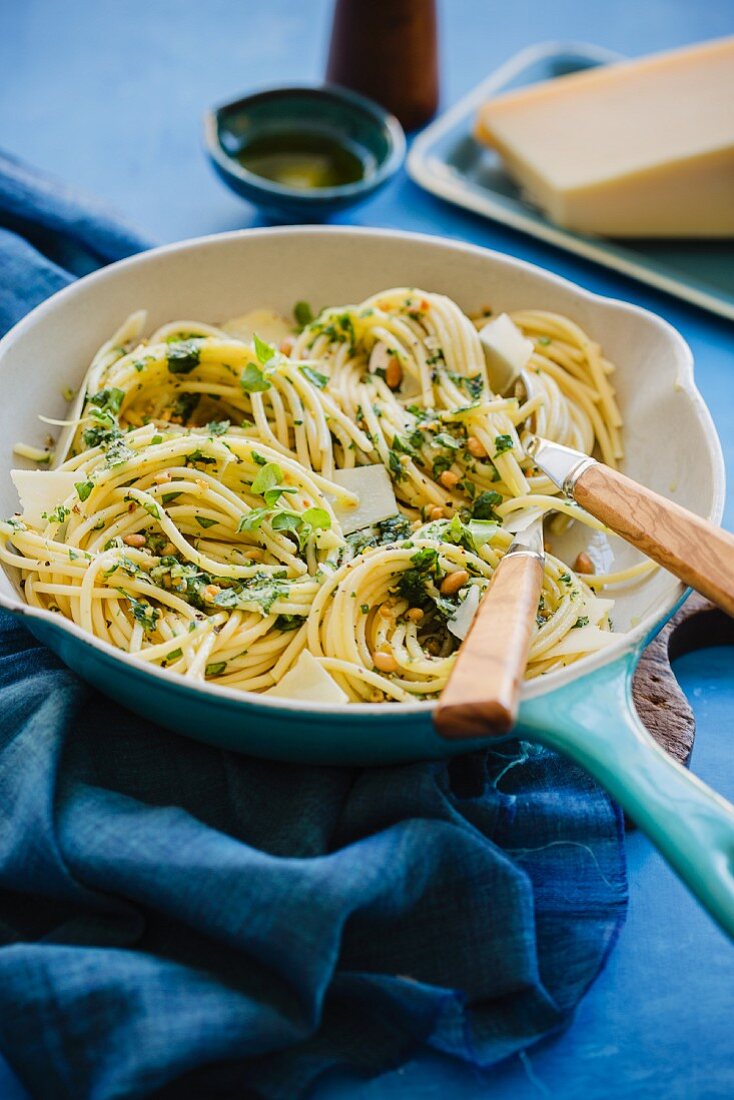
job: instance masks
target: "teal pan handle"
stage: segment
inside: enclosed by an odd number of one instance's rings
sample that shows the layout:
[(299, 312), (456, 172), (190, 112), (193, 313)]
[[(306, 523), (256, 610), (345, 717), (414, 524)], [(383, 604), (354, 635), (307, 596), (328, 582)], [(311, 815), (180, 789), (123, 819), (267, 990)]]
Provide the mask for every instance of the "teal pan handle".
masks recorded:
[(734, 807), (664, 752), (652, 738), (636, 714), (631, 693), (631, 681), (638, 654), (635, 652), (550, 694), (523, 702), (518, 733), (572, 757), (602, 784), (663, 855), (672, 868), (729, 936), (734, 938)]

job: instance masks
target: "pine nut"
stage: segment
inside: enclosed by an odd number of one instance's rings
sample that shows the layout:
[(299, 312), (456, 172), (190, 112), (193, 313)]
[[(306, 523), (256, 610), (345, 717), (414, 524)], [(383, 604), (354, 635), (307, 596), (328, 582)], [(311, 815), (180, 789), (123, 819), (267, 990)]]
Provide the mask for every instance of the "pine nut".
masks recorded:
[(174, 544), (168, 541), (163, 547), (161, 551), (161, 556), (173, 556), (176, 552), (176, 548)]
[(379, 614), (382, 618), (389, 619), (393, 617), (392, 611), (390, 607), (384, 604), (379, 607)]
[(254, 547), (246, 549), (246, 554), (249, 559), (254, 562), (262, 561), (264, 551), (258, 547)]
[(171, 473), (166, 472), (155, 475), (154, 479), (154, 483), (159, 485), (169, 483), (172, 479)]
[(437, 505), (429, 508), (428, 513), (428, 519), (431, 521), (435, 521), (444, 518), (445, 513), (443, 508)]
[(578, 555), (574, 563), (573, 570), (578, 573), (590, 575), (595, 573), (595, 568), (594, 564), (586, 552), (581, 552)]
[(441, 473), (439, 479), (440, 483), (446, 488), (450, 490), (454, 489), (460, 480), (459, 476), (450, 470), (446, 470)]
[(392, 358), (389, 363), (386, 369), (385, 380), (388, 387), (393, 391), (398, 389), (403, 379), (403, 373), (402, 368), (399, 362), (396, 358)]
[(465, 570), (456, 570), (445, 577), (440, 586), (440, 591), (442, 595), (446, 596), (455, 594), (460, 589), (464, 586), (469, 579), (469, 573)]
[(481, 459), (487, 457), (487, 451), (479, 439), (475, 436), (469, 436), (467, 443), (467, 449), (473, 457)]
[(295, 344), (295, 338), (291, 336), (286, 336), (281, 342), (279, 346), (279, 351), (286, 356), (290, 356)]
[(397, 662), (392, 654), (384, 651), (378, 651), (373, 654), (373, 662), (375, 667), (381, 672), (390, 673), (397, 671), (398, 667)]
[(220, 587), (213, 584), (208, 584), (202, 590), (202, 596), (209, 602), (213, 601), (221, 591)]
[(406, 617), (413, 622), (416, 623), (420, 622), (424, 617), (424, 611), (420, 608), (414, 607), (407, 610)]
[(131, 534), (123, 537), (123, 542), (130, 547), (141, 548), (146, 545), (146, 537), (142, 534)]

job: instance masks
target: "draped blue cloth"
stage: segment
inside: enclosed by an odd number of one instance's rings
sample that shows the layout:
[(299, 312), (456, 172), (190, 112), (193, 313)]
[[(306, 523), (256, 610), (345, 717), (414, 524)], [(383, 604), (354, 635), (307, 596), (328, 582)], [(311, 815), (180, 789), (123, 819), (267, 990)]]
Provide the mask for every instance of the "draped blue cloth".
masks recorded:
[[(0, 612), (0, 1051), (32, 1096), (52, 1098), (302, 1096), (321, 1075), (338, 1068), (369, 1076), (402, 1062), (422, 1043), (478, 1067), (489, 1067), (564, 1027), (605, 960), (625, 918), (627, 893), (620, 813), (604, 792), (577, 766), (536, 746), (513, 744), (453, 761), (361, 770), (274, 764), (211, 748), (157, 728), (98, 695), (67, 670), (11, 616)], [(148, 243), (95, 202), (0, 155), (0, 330), (78, 275), (146, 247)]]

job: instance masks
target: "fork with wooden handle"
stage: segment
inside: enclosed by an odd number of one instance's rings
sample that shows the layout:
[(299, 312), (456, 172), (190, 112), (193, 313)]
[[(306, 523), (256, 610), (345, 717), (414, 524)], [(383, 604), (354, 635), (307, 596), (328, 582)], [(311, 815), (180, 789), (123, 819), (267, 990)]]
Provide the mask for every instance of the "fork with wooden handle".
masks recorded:
[(536, 436), (526, 444), (526, 451), (540, 470), (570, 498), (613, 531), (684, 582), (711, 600), (730, 615), (734, 616), (734, 536), (684, 508), (592, 458), (572, 449)]
[[(525, 448), (537, 466), (569, 497), (609, 528), (734, 617), (734, 536), (585, 454), (534, 436)], [(542, 557), (516, 541), (499, 566), (456, 660), (455, 666), (440, 699), (434, 719), (438, 732), (451, 738), (505, 733), (513, 726), (542, 582)]]
[(442, 693), (434, 715), (434, 722), (441, 735), (457, 737), (486, 736), (488, 732), (499, 734), (510, 731), (516, 720), (520, 687), (524, 674), (543, 583), (544, 558), (542, 515), (517, 537), (496, 569), (466, 637), (457, 655), (451, 675)]

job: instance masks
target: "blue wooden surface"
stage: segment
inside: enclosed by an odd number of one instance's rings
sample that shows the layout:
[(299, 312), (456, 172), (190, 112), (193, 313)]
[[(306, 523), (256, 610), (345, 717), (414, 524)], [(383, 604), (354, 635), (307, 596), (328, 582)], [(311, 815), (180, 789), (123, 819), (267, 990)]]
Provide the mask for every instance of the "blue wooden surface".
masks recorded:
[[(153, 237), (163, 241), (263, 223), (254, 210), (228, 193), (214, 177), (201, 150), (201, 114), (207, 106), (259, 85), (320, 78), (325, 59), (331, 0), (32, 0), (3, 4), (0, 40), (0, 146), (108, 199)], [(628, 838), (631, 895), (630, 916), (615, 953), (564, 1035), (499, 1069), (478, 1075), (436, 1056), (421, 1055), (405, 1067), (369, 1082), (331, 1081), (320, 1087), (320, 1097), (449, 1097), (465, 1100), (488, 1096), (518, 1100), (548, 1096), (584, 1100), (611, 1096), (673, 1100), (720, 1100), (734, 1095), (734, 951), (640, 835)], [(646, 0), (514, 0), (506, 5), (488, 0), (445, 0), (441, 6), (442, 106), (449, 105), (519, 47), (547, 39), (577, 39), (635, 55), (734, 32), (734, 0)], [(734, 468), (734, 330), (732, 325), (583, 261), (449, 207), (419, 191), (403, 174), (372, 202), (340, 219), (365, 225), (394, 226), (469, 240), (537, 262), (601, 293), (626, 298), (657, 311), (679, 328), (694, 350), (698, 383), (718, 425), (730, 473)], [(734, 799), (734, 653), (713, 650), (683, 659), (676, 668), (697, 713), (698, 731), (693, 770)], [(23, 1096), (0, 1066), (0, 1099)], [(726, 520), (734, 528), (734, 505), (730, 494)]]

